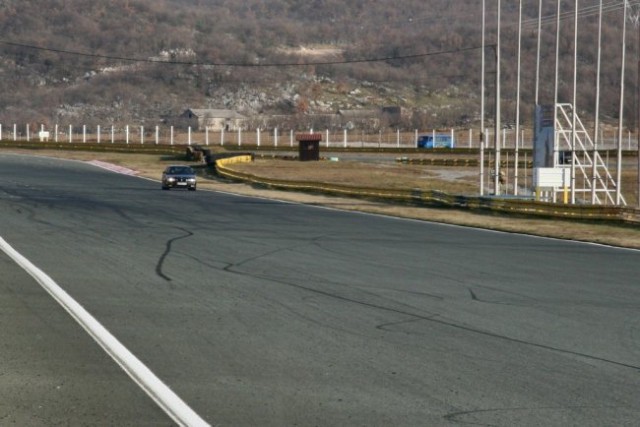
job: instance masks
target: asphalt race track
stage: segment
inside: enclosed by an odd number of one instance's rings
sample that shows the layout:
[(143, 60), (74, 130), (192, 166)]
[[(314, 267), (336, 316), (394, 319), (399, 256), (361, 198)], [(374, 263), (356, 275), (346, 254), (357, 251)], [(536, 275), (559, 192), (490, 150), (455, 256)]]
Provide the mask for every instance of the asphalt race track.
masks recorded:
[[(578, 426), (637, 425), (640, 415), (640, 252), (636, 251), (352, 213), (204, 191), (161, 191), (159, 183), (106, 171), (87, 164), (45, 158), (0, 154), (0, 237), (54, 280), (209, 424), (236, 426), (320, 426), (573, 425)], [(0, 251), (0, 425), (173, 425), (173, 421), (30, 276)]]

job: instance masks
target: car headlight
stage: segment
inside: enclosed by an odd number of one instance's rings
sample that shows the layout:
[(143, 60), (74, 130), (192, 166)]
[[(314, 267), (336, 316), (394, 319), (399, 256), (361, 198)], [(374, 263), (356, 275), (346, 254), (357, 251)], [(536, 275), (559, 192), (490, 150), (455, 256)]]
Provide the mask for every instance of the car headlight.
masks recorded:
[(196, 179), (194, 178), (188, 178), (187, 181), (190, 182), (196, 182)]
[(176, 179), (173, 177), (168, 177), (167, 180), (169, 182), (174, 182)]

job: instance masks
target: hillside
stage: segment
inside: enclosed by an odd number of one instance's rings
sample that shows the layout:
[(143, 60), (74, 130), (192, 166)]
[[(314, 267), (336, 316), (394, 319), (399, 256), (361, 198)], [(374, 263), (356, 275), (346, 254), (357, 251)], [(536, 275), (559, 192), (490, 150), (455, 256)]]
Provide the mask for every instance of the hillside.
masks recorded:
[[(403, 125), (408, 128), (460, 125), (476, 121), (479, 113), (481, 3), (458, 0), (397, 0), (391, 7), (388, 1), (326, 1), (248, 0), (241, 3), (229, 0), (116, 0), (101, 2), (86, 0), (52, 0), (45, 3), (31, 0), (4, 0), (0, 2), (0, 91), (0, 123), (131, 123), (154, 124), (189, 107), (230, 108), (252, 116), (260, 114), (297, 117), (299, 122), (313, 125), (314, 113), (332, 113), (340, 109), (375, 108), (388, 105), (401, 105), (411, 112)], [(621, 10), (612, 10), (605, 15), (602, 114), (614, 117), (618, 98)], [(597, 38), (597, 15), (590, 13), (597, 1), (582, 1), (580, 24), (580, 104), (586, 111), (592, 110)], [(503, 82), (503, 110), (507, 120), (514, 121), (517, 32), (517, 1), (503, 6)], [(526, 1), (524, 10), (523, 55), (523, 121), (531, 120), (535, 63), (537, 2)], [(541, 102), (551, 102), (552, 92), (555, 23), (544, 26)], [(563, 22), (561, 49), (563, 59), (572, 56), (572, 19)], [(570, 99), (572, 62), (566, 59), (562, 65), (561, 99)], [(495, 44), (496, 10), (487, 10), (487, 45)], [(493, 93), (494, 51), (487, 47), (487, 92)], [(635, 62), (629, 60), (629, 86), (634, 88)], [(555, 15), (555, 4), (545, 5), (544, 16)], [(567, 1), (562, 10), (570, 12), (574, 2)], [(630, 90), (628, 105), (636, 103)], [(635, 36), (629, 35), (629, 43), (633, 48)]]

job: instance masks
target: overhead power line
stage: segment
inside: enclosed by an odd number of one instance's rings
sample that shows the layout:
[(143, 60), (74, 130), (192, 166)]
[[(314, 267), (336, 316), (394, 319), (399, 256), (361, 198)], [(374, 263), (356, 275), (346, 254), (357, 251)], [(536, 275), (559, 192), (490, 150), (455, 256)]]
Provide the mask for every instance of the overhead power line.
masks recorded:
[(33, 45), (3, 40), (0, 40), (0, 44), (16, 47), (76, 56), (97, 58), (138, 63), (145, 63), (177, 65), (221, 67), (245, 67), (249, 68), (270, 67), (296, 67), (351, 64), (381, 62), (422, 58), (432, 56), (444, 55), (481, 49), (483, 46), (474, 46), (423, 53), (382, 57), (345, 60), (309, 62), (302, 63), (296, 62), (260, 63), (225, 63), (186, 61), (167, 60), (148, 58), (140, 58), (99, 54), (67, 50)]

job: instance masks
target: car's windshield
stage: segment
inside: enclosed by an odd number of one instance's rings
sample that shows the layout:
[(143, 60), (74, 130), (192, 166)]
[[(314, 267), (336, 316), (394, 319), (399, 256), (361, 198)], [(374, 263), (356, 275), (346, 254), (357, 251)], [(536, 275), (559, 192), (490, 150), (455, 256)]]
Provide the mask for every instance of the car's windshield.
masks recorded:
[(168, 169), (167, 173), (172, 174), (194, 174), (194, 171), (189, 167), (172, 167)]

